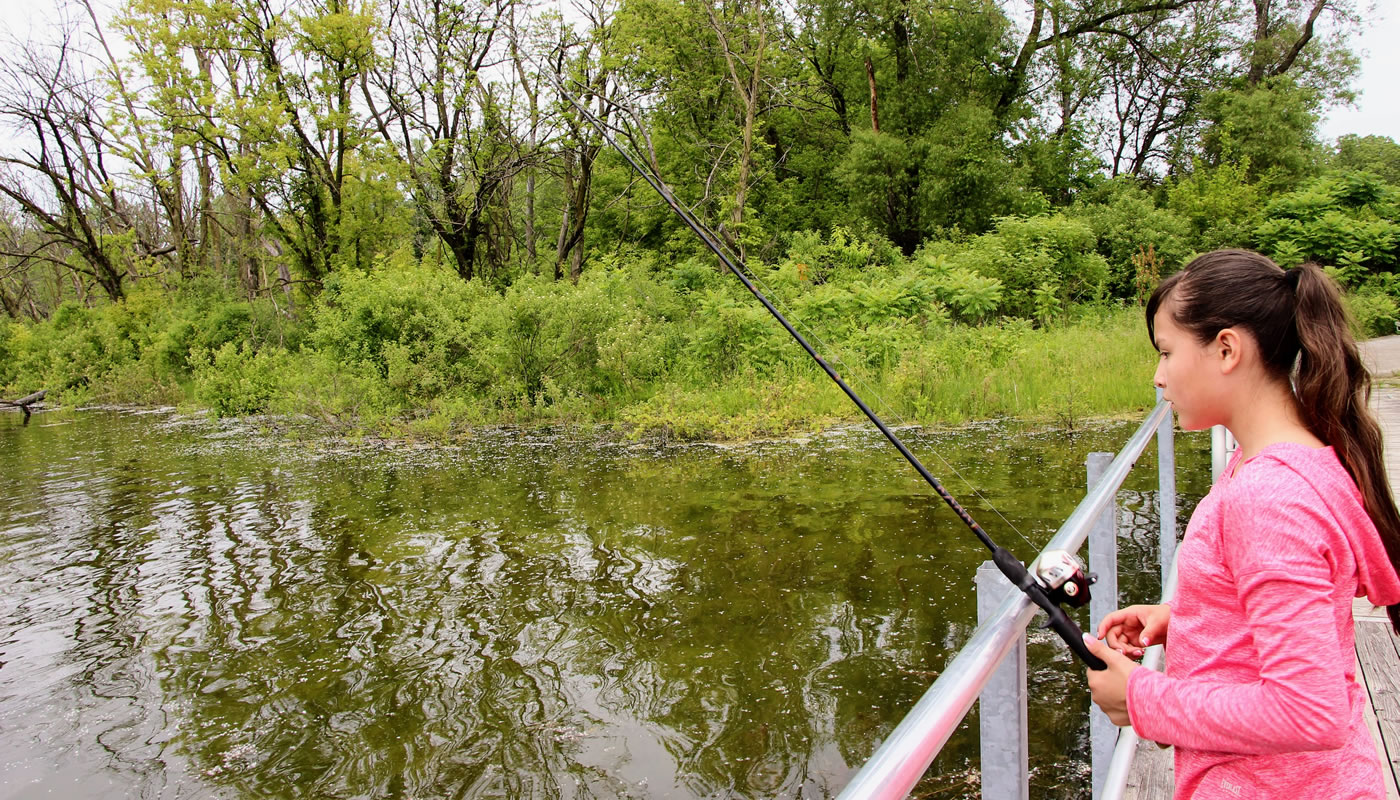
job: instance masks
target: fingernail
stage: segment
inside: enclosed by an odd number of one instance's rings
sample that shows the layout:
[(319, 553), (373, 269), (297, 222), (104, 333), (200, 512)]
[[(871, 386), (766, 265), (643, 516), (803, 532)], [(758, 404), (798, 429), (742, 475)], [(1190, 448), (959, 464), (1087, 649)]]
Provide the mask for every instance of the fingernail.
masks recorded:
[(1084, 642), (1088, 645), (1092, 645), (1097, 641), (1094, 637), (1087, 633), (1082, 634)]
[(1144, 635), (1141, 639), (1142, 644), (1145, 646), (1150, 645), (1150, 640), (1148, 636)]

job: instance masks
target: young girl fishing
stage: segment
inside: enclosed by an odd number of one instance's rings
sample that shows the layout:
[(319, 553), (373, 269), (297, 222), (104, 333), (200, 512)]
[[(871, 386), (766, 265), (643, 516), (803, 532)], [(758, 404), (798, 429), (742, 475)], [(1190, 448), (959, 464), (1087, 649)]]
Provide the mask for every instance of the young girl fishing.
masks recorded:
[[(1285, 270), (1256, 253), (1230, 250), (1204, 254), (1161, 283), (1147, 303), (1147, 331), (1160, 356), (1155, 378), (1186, 431), (1224, 424), (1240, 443), (1237, 453), (1192, 516), (1179, 552), (1177, 597), (1167, 605), (1128, 607), (1107, 616), (1086, 643), (1109, 667), (1088, 675), (1093, 700), (1119, 725), (1131, 725), (1144, 739), (1175, 746), (1175, 798), (1257, 798), (1385, 799), (1382, 767), (1362, 714), (1367, 699), (1356, 681), (1352, 599), (1364, 595), (1387, 611), (1400, 631), (1400, 519), (1385, 473), (1380, 429), (1367, 407), (1371, 383), (1348, 328), (1339, 293), (1329, 277), (1313, 264)], [(1167, 674), (1142, 669), (1133, 661), (1147, 645), (1167, 643)]]

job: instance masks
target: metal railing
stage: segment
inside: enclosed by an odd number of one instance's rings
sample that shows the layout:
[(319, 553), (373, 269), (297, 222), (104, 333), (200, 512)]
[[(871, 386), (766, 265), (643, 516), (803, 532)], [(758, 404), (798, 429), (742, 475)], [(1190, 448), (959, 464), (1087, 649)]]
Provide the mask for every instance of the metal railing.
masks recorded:
[[(972, 706), (1004, 659), (1023, 640), (1026, 627), (1037, 611), (1022, 592), (1011, 592), (981, 624), (938, 678), (839, 795), (839, 800), (892, 800), (907, 797)], [(1159, 480), (1163, 556), (1175, 550), (1175, 463), (1170, 404), (1162, 402), (1158, 391), (1158, 403), (1044, 549), (1077, 552), (1098, 520), (1113, 507), (1118, 489), (1155, 434), (1159, 441)], [(1173, 563), (1168, 556), (1163, 565)], [(1022, 692), (1024, 682), (1022, 659)]]

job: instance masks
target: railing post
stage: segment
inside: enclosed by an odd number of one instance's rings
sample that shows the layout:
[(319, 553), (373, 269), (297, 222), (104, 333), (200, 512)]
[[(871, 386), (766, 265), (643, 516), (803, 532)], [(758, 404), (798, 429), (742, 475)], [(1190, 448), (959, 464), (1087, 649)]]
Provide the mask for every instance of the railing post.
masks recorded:
[[(1109, 504), (1088, 531), (1089, 570), (1098, 576), (1093, 588), (1090, 605), (1090, 626), (1086, 632), (1094, 633), (1101, 619), (1118, 608), (1117, 562), (1117, 506), (1115, 502)], [(1099, 800), (1118, 735), (1118, 727), (1097, 707), (1090, 702), (1092, 799)], [(1113, 454), (1097, 452), (1088, 454), (1086, 464), (1087, 486), (1090, 491), (1102, 478), (1113, 458)]]
[[(1176, 495), (1176, 463), (1174, 447), (1174, 418), (1169, 413), (1159, 425), (1157, 434), (1158, 446), (1159, 487), (1158, 497), (1160, 562), (1162, 586), (1166, 586), (1175, 560), (1177, 516)], [(1162, 389), (1158, 388), (1156, 393), (1159, 403), (1162, 398)]]
[(1216, 425), (1211, 428), (1212, 452), (1212, 483), (1219, 478), (1237, 446), (1232, 434), (1224, 426)]
[[(1028, 729), (1026, 666), (1026, 638), (1023, 631), (1006, 657), (992, 674), (979, 696), (981, 751), (981, 797), (1029, 800)], [(979, 626), (995, 613), (1008, 594), (1017, 591), (990, 560), (982, 563), (976, 574)]]

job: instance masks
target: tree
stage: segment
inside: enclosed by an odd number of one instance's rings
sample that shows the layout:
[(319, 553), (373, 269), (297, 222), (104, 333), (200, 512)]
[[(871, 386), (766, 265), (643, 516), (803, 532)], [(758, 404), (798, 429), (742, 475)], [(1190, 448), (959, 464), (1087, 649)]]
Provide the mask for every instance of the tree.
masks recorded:
[[(1066, 41), (1079, 41), (1091, 35), (1112, 36), (1136, 43), (1147, 30), (1169, 18), (1168, 14), (1209, 0), (1130, 0), (1121, 4), (1096, 0), (1070, 6), (1057, 4), (1056, 0), (1031, 0), (1031, 18), (1027, 32), (1013, 55), (1001, 58), (999, 74), (1001, 89), (994, 107), (998, 119), (1004, 121), (1012, 117), (1017, 104), (1026, 97), (1035, 59), (1038, 53)], [(1044, 31), (1047, 14), (1052, 17), (1052, 29), (1048, 34)]]
[(180, 134), (217, 160), (230, 193), (246, 197), (291, 256), (304, 281), (315, 288), (336, 266), (340, 255), (342, 213), (350, 165), (367, 141), (368, 130), (351, 102), (353, 91), (373, 55), (373, 30), (377, 24), (368, 7), (353, 0), (291, 0), (284, 6), (270, 0), (174, 2), (170, 0), (130, 0), (124, 23), (135, 41), (141, 64), (161, 92), (160, 111), (178, 122)]
[(1106, 114), (1106, 133), (1102, 146), (1108, 155), (1111, 175), (1129, 174), (1142, 178), (1167, 170), (1194, 149), (1204, 122), (1202, 105), (1212, 89), (1230, 78), (1226, 57), (1234, 45), (1230, 31), (1232, 19), (1226, 6), (1219, 4), (1195, 4), (1130, 38), (1111, 35), (1089, 37), (1084, 56), (1102, 65), (1110, 114)]
[(616, 80), (611, 65), (617, 60), (612, 48), (611, 4), (605, 0), (597, 0), (586, 6), (578, 5), (587, 25), (582, 34), (576, 34), (571, 27), (559, 29), (560, 46), (554, 68), (556, 76), (566, 81), (572, 100), (559, 99), (557, 117), (564, 129), (550, 148), (552, 170), (562, 183), (563, 203), (555, 253), (554, 278), (561, 279), (564, 265), (568, 263), (570, 279), (577, 282), (582, 270), (588, 219), (592, 202), (595, 164), (604, 144), (596, 130), (582, 118), (582, 112), (573, 103), (578, 103), (603, 124), (608, 124), (614, 107), (619, 103), (622, 88)]
[[(1246, 77), (1249, 85), (1257, 87), (1269, 79), (1292, 73), (1299, 84), (1312, 84), (1308, 77), (1300, 77), (1295, 73), (1305, 73), (1317, 81), (1339, 89), (1344, 86), (1355, 72), (1354, 56), (1343, 46), (1346, 30), (1360, 20), (1353, 0), (1252, 0), (1252, 31), (1242, 50), (1247, 66)], [(1331, 15), (1333, 32), (1330, 37), (1320, 37), (1318, 24), (1325, 15)]]
[(1215, 92), (1208, 98), (1206, 112), (1210, 125), (1202, 136), (1202, 148), (1209, 164), (1218, 165), (1227, 163), (1241, 165), (1251, 180), (1265, 179), (1272, 188), (1290, 188), (1316, 169), (1322, 154), (1316, 136), (1318, 98), (1316, 90), (1296, 83), (1288, 76), (1269, 78), (1264, 83)]
[[(2, 254), (25, 261), (41, 260), (83, 274), (95, 281), (113, 302), (124, 298), (129, 258), (138, 255), (128, 202), (120, 195), (120, 176), (112, 172), (110, 138), (103, 124), (102, 92), (97, 81), (86, 72), (73, 42), (74, 29), (68, 27), (54, 46), (26, 45), (0, 61), (0, 116), (25, 136), (11, 152), (0, 155), (0, 192), (37, 225), (40, 236)], [(146, 242), (146, 255), (154, 252)]]
[(516, 129), (514, 87), (488, 83), (482, 75), (507, 61), (503, 32), (509, 30), (512, 0), (494, 0), (466, 5), (440, 0), (394, 0), (387, 5), (386, 47), (360, 83), (376, 132), (404, 164), (413, 200), (422, 215), (453, 255), (458, 274), (467, 281), (475, 275), (493, 219), (508, 214), (511, 179), (537, 160), (537, 153), (527, 149)]
[(1390, 137), (1375, 135), (1362, 136), (1349, 134), (1339, 137), (1333, 161), (1333, 165), (1347, 169), (1372, 172), (1390, 184), (1400, 186), (1400, 144)]
[(728, 245), (740, 251), (745, 248), (744, 209), (754, 188), (753, 164), (755, 149), (754, 130), (764, 122), (773, 102), (771, 78), (763, 73), (772, 69), (771, 9), (746, 0), (688, 3), (673, 0), (628, 0), (619, 7), (616, 23), (617, 50), (637, 54), (623, 61), (622, 81), (636, 92), (629, 104), (634, 121), (648, 126), (661, 173), (679, 184), (675, 191), (703, 218), (707, 218)]

